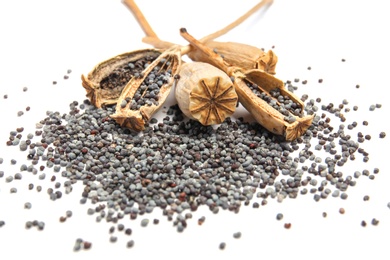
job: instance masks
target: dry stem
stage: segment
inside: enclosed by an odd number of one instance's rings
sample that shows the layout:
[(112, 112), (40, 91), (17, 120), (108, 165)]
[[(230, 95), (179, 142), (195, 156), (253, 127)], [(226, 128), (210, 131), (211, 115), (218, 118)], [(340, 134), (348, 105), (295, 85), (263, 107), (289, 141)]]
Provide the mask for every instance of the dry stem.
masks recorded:
[(141, 11), (133, 0), (123, 0), (123, 2), (133, 14), (144, 32), (147, 36), (158, 38), (156, 34), (151, 27)]
[[(143, 42), (151, 45), (157, 48), (166, 49), (176, 44), (160, 40), (149, 24), (144, 16), (141, 11), (133, 0), (123, 0), (123, 2), (130, 10), (133, 14), (146, 35), (147, 36), (143, 38)], [(222, 29), (217, 31), (202, 38), (199, 41), (203, 43), (213, 40), (225, 34), (240, 24), (244, 21), (250, 16), (264, 6), (273, 4), (273, 0), (262, 0), (243, 15)], [(187, 52), (190, 50), (186, 50)]]

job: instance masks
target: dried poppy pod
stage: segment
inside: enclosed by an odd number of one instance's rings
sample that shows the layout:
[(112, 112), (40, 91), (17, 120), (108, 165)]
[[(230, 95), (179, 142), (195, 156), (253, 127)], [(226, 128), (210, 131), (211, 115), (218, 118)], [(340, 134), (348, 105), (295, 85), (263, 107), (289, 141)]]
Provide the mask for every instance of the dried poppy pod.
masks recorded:
[(90, 100), (92, 104), (99, 108), (102, 106), (107, 105), (115, 104), (123, 89), (134, 75), (143, 71), (145, 66), (146, 66), (156, 59), (161, 53), (161, 51), (154, 49), (144, 49), (131, 52), (124, 53), (116, 56), (97, 64), (87, 76), (82, 75), (82, 85), (85, 89), (87, 93), (86, 95)]
[(302, 101), (292, 93), (286, 90), (282, 81), (260, 70), (253, 70), (244, 72), (237, 70), (230, 73), (235, 79), (235, 87), (239, 98), (239, 102), (250, 112), (256, 121), (268, 130), (273, 133), (284, 136), (287, 141), (291, 141), (304, 134), (311, 124), (315, 115), (304, 115), (304, 105)]
[(175, 97), (182, 112), (191, 119), (199, 121), (202, 125), (210, 125), (219, 124), (223, 122), (225, 118), (233, 114), (236, 108), (238, 98), (230, 78), (225, 72), (207, 63), (199, 62), (190, 62), (182, 65), (179, 72), (179, 76), (175, 85)]
[(283, 82), (275, 77), (263, 71), (258, 69), (247, 71), (239, 67), (228, 64), (222, 58), (200, 42), (188, 34), (186, 30), (182, 28), (179, 33), (196, 48), (205, 53), (212, 63), (225, 72), (234, 79), (233, 83), (240, 102), (252, 115), (256, 121), (268, 130), (273, 133), (284, 136), (286, 140), (290, 141), (295, 139), (302, 135), (308, 128), (311, 125), (314, 115), (304, 116), (304, 103), (292, 93), (285, 89)]
[[(277, 62), (277, 57), (272, 50), (266, 52), (256, 47), (250, 45), (234, 42), (225, 42), (209, 41), (204, 43), (204, 45), (213, 50), (216, 54), (220, 55), (228, 64), (242, 68), (243, 70), (260, 69), (270, 74), (274, 75)], [(197, 61), (208, 62), (215, 66), (216, 66), (210, 58), (198, 49), (194, 48), (192, 51), (187, 54), (192, 61)]]
[(149, 121), (153, 114), (162, 106), (170, 92), (174, 81), (173, 76), (177, 74), (181, 64), (181, 57), (180, 48), (174, 46), (174, 47), (164, 52), (156, 59), (141, 73), (142, 77), (137, 78), (133, 77), (130, 81), (124, 88), (118, 99), (116, 107), (116, 113), (110, 116), (120, 125), (138, 132), (144, 130), (146, 121)]

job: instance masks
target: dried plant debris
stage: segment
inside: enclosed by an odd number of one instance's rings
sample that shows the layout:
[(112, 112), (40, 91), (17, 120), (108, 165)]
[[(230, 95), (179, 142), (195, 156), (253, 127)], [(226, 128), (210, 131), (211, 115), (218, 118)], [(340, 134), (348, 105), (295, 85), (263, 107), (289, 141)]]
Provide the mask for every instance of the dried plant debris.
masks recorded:
[(310, 126), (314, 117), (314, 113), (307, 115), (303, 115), (304, 107), (303, 101), (296, 97), (294, 94), (284, 87), (284, 83), (278, 79), (260, 69), (246, 70), (240, 67), (229, 64), (222, 58), (213, 52), (212, 50), (190, 35), (185, 28), (180, 28), (180, 35), (187, 40), (193, 47), (204, 53), (208, 59), (208, 63), (213, 64), (231, 77), (240, 102), (251, 114), (257, 122), (271, 132), (283, 136), (286, 140), (291, 141), (301, 136)]
[[(276, 73), (275, 70), (277, 62), (277, 57), (273, 51), (264, 52), (263, 50), (253, 46), (241, 43), (233, 42), (226, 42), (208, 41), (204, 43), (208, 48), (212, 49), (214, 53), (221, 56), (228, 64), (239, 67), (245, 70), (259, 69), (273, 75)], [(194, 61), (204, 62), (208, 62), (213, 65), (218, 67), (217, 64), (213, 64), (212, 60), (210, 60), (205, 53), (196, 48), (188, 53), (188, 57)]]
[(153, 49), (144, 49), (125, 53), (116, 56), (97, 64), (87, 76), (82, 75), (82, 85), (85, 89), (87, 93), (87, 96), (96, 107), (100, 107), (106, 105), (116, 104), (119, 97), (126, 84), (134, 77), (139, 78), (143, 76), (142, 71), (161, 54), (161, 51)]
[(231, 116), (235, 111), (238, 98), (230, 78), (222, 71), (207, 63), (199, 62), (192, 62), (183, 64), (178, 75), (179, 76), (175, 85), (175, 96), (181, 110), (187, 117), (198, 121), (204, 125), (210, 125), (219, 124), (223, 122), (225, 118)]
[(181, 57), (180, 48), (174, 47), (167, 50), (159, 56), (142, 72), (142, 76), (139, 78), (133, 78), (125, 87), (122, 91), (117, 101), (115, 114), (111, 115), (116, 121), (116, 122), (122, 126), (138, 132), (144, 130), (145, 123), (149, 121), (156, 112), (162, 107), (172, 88), (174, 75), (178, 73), (181, 63)]

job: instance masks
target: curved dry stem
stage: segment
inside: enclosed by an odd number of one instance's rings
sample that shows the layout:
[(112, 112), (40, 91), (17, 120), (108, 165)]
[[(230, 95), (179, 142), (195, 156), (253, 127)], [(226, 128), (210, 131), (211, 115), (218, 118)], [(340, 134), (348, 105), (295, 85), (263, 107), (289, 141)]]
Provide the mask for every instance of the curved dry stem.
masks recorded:
[[(144, 37), (142, 41), (153, 46), (157, 48), (167, 48), (173, 45), (173, 43), (168, 42), (160, 40), (159, 38), (153, 30), (140, 10), (133, 0), (123, 0), (124, 3), (130, 10), (134, 15), (136, 19), (145, 33), (147, 37)], [(265, 6), (273, 4), (273, 0), (262, 0), (243, 15), (228, 25), (223, 28), (200, 39), (200, 42), (207, 42), (215, 39), (227, 33), (231, 30), (239, 25), (243, 22), (249, 17), (261, 8)]]
[(205, 46), (202, 42), (196, 39), (191, 35), (189, 34), (185, 28), (181, 28), (180, 31), (180, 35), (192, 45), (197, 49), (201, 51), (208, 57), (209, 57), (209, 63), (210, 63), (222, 70), (226, 72), (229, 70), (230, 65), (225, 62), (223, 58), (215, 53), (209, 48)]
[(213, 40), (225, 34), (242, 23), (243, 22), (262, 7), (267, 5), (271, 5), (273, 2), (273, 0), (262, 0), (256, 5), (248, 11), (243, 15), (222, 29), (211, 34), (200, 39), (201, 42), (205, 42)]
[(132, 12), (136, 19), (139, 24), (146, 35), (158, 39), (158, 37), (156, 33), (153, 30), (148, 22), (139, 8), (133, 0), (122, 0), (123, 4), (127, 6), (130, 11)]

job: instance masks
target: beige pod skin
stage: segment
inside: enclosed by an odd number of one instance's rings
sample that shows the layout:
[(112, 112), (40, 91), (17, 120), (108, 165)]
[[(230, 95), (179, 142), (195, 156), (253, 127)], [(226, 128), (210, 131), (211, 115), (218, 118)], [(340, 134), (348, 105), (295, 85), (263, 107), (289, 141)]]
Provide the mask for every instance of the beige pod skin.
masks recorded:
[(223, 122), (225, 118), (230, 116), (234, 113), (238, 99), (237, 95), (230, 77), (223, 71), (207, 63), (199, 62), (190, 62), (188, 63), (183, 63), (180, 69), (179, 75), (175, 83), (175, 95), (178, 105), (181, 110), (188, 118), (199, 121), (203, 125), (210, 125), (219, 124)]

